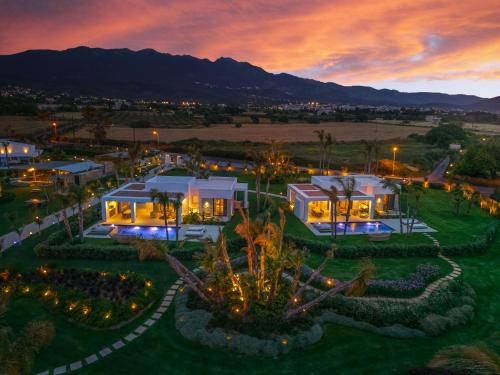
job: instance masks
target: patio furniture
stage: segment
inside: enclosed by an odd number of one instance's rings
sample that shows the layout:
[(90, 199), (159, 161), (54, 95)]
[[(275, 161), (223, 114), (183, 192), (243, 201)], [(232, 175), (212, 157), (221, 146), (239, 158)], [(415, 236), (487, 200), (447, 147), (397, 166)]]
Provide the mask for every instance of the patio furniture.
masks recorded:
[(389, 240), (390, 236), (391, 236), (391, 232), (377, 232), (375, 233), (367, 233), (368, 240), (371, 242), (380, 242)]
[(186, 230), (185, 235), (185, 237), (201, 237), (206, 234), (206, 228), (203, 226), (191, 226)]
[(313, 207), (311, 211), (311, 215), (314, 217), (320, 218), (321, 217), (324, 215), (324, 210), (320, 208), (314, 207)]
[(129, 208), (128, 210), (126, 210), (122, 211), (122, 218), (125, 219), (131, 219), (131, 212)]

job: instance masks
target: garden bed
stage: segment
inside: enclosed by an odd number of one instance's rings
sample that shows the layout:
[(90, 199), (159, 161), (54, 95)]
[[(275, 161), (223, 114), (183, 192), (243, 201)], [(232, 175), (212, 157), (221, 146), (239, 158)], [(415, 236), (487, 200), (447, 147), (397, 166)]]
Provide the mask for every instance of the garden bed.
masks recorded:
[(43, 266), (35, 270), (31, 270), (21, 273), (14, 270), (7, 270), (3, 272), (0, 281), (0, 287), (3, 293), (13, 295), (17, 297), (30, 297), (35, 298), (52, 311), (62, 315), (70, 320), (87, 327), (101, 329), (116, 329), (136, 318), (153, 303), (158, 299), (159, 293), (151, 281), (138, 274), (128, 272), (116, 274), (86, 270), (68, 269), (59, 269), (48, 266)]
[(240, 354), (254, 356), (276, 357), (294, 350), (306, 348), (320, 341), (323, 336), (323, 325), (329, 323), (347, 326), (387, 337), (406, 339), (420, 339), (442, 335), (452, 328), (468, 324), (474, 317), (475, 294), (471, 287), (459, 281), (453, 281), (443, 284), (442, 288), (433, 292), (428, 298), (417, 303), (376, 301), (371, 299), (345, 297), (341, 295), (328, 299), (301, 319), (309, 321), (309, 325), (303, 325), (293, 331), (269, 334), (250, 334), (225, 326), (218, 326), (215, 314), (202, 308), (200, 304), (193, 303), (194, 296), (187, 287), (175, 299), (176, 310), (175, 315), (177, 330), (187, 339), (212, 348), (226, 349)]

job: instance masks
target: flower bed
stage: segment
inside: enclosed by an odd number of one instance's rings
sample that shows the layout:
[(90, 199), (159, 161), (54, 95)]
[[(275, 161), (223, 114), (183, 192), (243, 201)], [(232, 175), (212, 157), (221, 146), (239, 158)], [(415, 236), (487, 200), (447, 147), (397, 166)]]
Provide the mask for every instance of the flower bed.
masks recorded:
[(55, 269), (45, 266), (36, 270), (21, 274), (14, 271), (3, 272), (0, 281), (0, 286), (3, 293), (26, 297), (31, 296), (39, 299), (42, 303), (53, 311), (62, 314), (70, 319), (94, 328), (115, 328), (135, 318), (159, 297), (159, 291), (154, 288), (153, 283), (139, 275), (131, 273), (114, 274), (103, 272), (69, 269)]
[[(414, 297), (423, 292), (430, 283), (439, 278), (440, 274), (440, 267), (431, 263), (425, 263), (417, 266), (415, 271), (404, 278), (392, 280), (373, 279), (368, 281), (368, 286), (365, 292), (365, 296), (378, 296), (401, 297)], [(312, 285), (320, 290), (326, 290), (330, 288), (337, 282), (342, 280), (336, 280), (318, 273)], [(303, 264), (301, 280), (304, 281), (309, 278), (313, 271), (309, 266)]]

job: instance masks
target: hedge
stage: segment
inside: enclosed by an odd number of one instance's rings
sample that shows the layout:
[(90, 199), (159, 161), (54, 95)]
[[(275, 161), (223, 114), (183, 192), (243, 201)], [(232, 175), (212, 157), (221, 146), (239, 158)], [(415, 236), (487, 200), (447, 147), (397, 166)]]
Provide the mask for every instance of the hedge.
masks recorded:
[[(352, 259), (366, 257), (433, 257), (438, 256), (439, 248), (432, 244), (395, 244), (375, 245), (369, 244), (361, 246), (343, 246), (338, 248), (335, 252), (335, 258)], [(290, 235), (285, 235), (285, 240), (293, 242), (296, 246), (306, 248), (311, 252), (323, 255), (326, 251), (331, 250), (332, 244), (327, 242), (307, 239)]]
[[(119, 244), (100, 246), (96, 244), (74, 243), (69, 243), (65, 230), (60, 230), (49, 235), (45, 241), (41, 242), (35, 246), (34, 250), (37, 256), (43, 258), (77, 259), (108, 260), (133, 261), (138, 260), (138, 253), (136, 248), (130, 245), (124, 244)], [(181, 260), (192, 260), (195, 253), (203, 251), (203, 246), (201, 243), (200, 246), (188, 249), (178, 248), (171, 249), (170, 254)], [(228, 250), (233, 253), (240, 251), (244, 244), (242, 239), (237, 238), (227, 241)], [(163, 260), (163, 258), (159, 258), (158, 260)]]
[(441, 253), (448, 256), (469, 256), (474, 255), (481, 254), (485, 253), (494, 241), (498, 233), (498, 221), (495, 221), (486, 231), (483, 235), (479, 237), (473, 242), (466, 243), (462, 244), (446, 245), (441, 247)]

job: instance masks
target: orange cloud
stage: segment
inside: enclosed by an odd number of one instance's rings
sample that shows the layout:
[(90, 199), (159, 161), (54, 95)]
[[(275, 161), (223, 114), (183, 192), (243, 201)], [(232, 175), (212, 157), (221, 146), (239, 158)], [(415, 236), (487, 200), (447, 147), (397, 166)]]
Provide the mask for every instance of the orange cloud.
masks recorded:
[(118, 0), (99, 1), (95, 0), (61, 2), (56, 0), (34, 1), (20, 3), (0, 0), (1, 9), (0, 53), (11, 53), (27, 49), (42, 48), (62, 49), (79, 45), (108, 47), (151, 48), (172, 53), (187, 54), (214, 59), (221, 56), (228, 56), (257, 65), (274, 72), (286, 71), (304, 76), (347, 84), (365, 84), (387, 80), (450, 80), (461, 78), (488, 80), (500, 80), (500, 12), (498, 0), (418, 0), (387, 1), (383, 0), (319, 0), (303, 1), (293, 0), (220, 2), (204, 0), (178, 1), (148, 0), (144, 1)]

